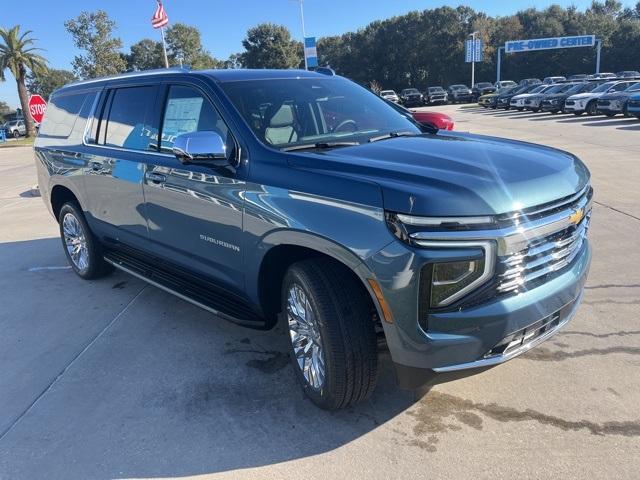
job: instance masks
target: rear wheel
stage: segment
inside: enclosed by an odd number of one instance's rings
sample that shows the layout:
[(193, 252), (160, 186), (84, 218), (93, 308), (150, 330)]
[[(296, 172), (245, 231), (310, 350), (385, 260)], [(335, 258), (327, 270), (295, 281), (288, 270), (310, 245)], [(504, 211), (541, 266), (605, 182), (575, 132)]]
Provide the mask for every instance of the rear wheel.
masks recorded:
[(613, 113), (605, 113), (606, 116), (610, 118), (615, 116), (617, 114)]
[(576, 116), (581, 116), (583, 112), (578, 111), (574, 111), (573, 114)]
[(18, 130), (14, 130), (12, 135), (13, 135), (14, 138), (17, 139), (20, 137), (20, 134)]
[(345, 267), (330, 259), (312, 259), (299, 262), (291, 266), (285, 275), (282, 292), (282, 310), (291, 347), (290, 352), (295, 372), (307, 396), (320, 408), (334, 410), (352, 405), (367, 399), (375, 388), (377, 377), (377, 343), (370, 303), (367, 292), (350, 273), (345, 271)]
[(524, 107), (517, 107), (518, 112), (519, 111), (523, 111), (524, 109)]
[(70, 202), (63, 205), (59, 214), (59, 223), (60, 233), (65, 253), (69, 262), (75, 273), (84, 279), (93, 279), (101, 277), (111, 272), (114, 268), (103, 260), (102, 247), (90, 230), (80, 208), (74, 203)]

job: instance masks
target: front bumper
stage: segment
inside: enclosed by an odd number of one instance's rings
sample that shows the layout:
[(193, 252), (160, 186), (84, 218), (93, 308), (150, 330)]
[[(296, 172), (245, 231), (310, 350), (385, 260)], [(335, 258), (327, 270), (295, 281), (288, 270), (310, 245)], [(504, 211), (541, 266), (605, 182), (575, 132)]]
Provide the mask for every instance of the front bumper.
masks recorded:
[(579, 252), (570, 264), (547, 282), (516, 294), (501, 295), (477, 305), (429, 314), (426, 331), (419, 324), (419, 272), (422, 265), (434, 260), (433, 251), (409, 249), (398, 242), (393, 243), (367, 260), (367, 265), (377, 276), (384, 295), (393, 313), (394, 324), (383, 323), (388, 346), (396, 369), (399, 386), (407, 388), (416, 388), (421, 385), (438, 383), (473, 374), (515, 358), (549, 338), (572, 319), (579, 304), (587, 277), (591, 260), (590, 247), (586, 239)]
[(559, 111), (563, 109), (563, 105), (562, 102), (548, 103), (550, 102), (542, 102), (540, 106), (540, 109), (545, 112), (548, 112)]

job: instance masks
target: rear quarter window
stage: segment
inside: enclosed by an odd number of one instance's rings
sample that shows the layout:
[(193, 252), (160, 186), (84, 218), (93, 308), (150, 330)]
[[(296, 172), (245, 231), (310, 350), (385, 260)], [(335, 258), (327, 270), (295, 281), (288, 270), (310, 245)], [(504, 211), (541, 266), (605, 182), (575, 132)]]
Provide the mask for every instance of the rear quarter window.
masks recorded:
[(95, 92), (84, 92), (62, 95), (56, 95), (50, 98), (42, 125), (39, 130), (39, 136), (53, 137), (58, 138), (68, 138), (73, 130), (77, 120), (78, 116), (86, 102), (90, 103), (95, 96)]

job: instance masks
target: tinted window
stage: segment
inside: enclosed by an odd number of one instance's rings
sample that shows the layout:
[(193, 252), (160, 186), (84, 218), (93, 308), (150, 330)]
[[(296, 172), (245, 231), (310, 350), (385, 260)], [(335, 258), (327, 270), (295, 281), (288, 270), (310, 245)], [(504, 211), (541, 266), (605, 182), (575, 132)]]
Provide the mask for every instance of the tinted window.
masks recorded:
[(72, 131), (78, 115), (88, 96), (93, 100), (95, 93), (82, 93), (59, 96), (53, 96), (49, 101), (43, 122), (39, 131), (39, 135), (46, 136), (67, 138)]
[(631, 84), (629, 83), (621, 83), (614, 85), (615, 86), (611, 89), (614, 91), (622, 91), (628, 88)]
[(282, 148), (297, 144), (340, 141), (365, 142), (371, 137), (396, 131), (419, 133), (415, 125), (392, 107), (384, 100), (350, 81), (336, 77), (332, 78), (283, 79), (225, 82), (220, 84), (238, 111), (260, 140), (267, 144)]
[(151, 142), (152, 138), (156, 137), (157, 133), (148, 120), (148, 107), (154, 104), (155, 89), (151, 86), (133, 87), (114, 90), (109, 98), (108, 119), (104, 127), (104, 144), (108, 146), (121, 147), (136, 150), (154, 149), (155, 141)]
[(163, 122), (161, 134), (161, 150), (170, 151), (177, 136), (186, 133), (201, 131), (212, 131), (218, 133), (231, 147), (228, 128), (212, 104), (197, 90), (191, 87), (181, 86), (171, 86), (169, 92), (163, 117)]
[(636, 91), (640, 90), (640, 83), (635, 83), (637, 84), (634, 84), (627, 89), (629, 91)]

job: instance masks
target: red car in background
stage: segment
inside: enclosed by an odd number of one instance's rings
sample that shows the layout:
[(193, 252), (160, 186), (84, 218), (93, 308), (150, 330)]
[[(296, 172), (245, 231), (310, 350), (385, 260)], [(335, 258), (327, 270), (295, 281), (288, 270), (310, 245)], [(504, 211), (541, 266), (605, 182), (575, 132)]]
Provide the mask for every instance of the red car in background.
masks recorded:
[(382, 98), (386, 102), (393, 108), (395, 109), (405, 116), (411, 116), (414, 120), (422, 125), (429, 126), (441, 130), (453, 130), (455, 125), (454, 120), (449, 116), (442, 113), (422, 110), (420, 111), (407, 109), (403, 106)]
[(437, 112), (425, 111), (420, 111), (410, 110), (413, 117), (416, 121), (422, 124), (426, 124), (437, 128), (441, 130), (453, 130), (455, 125), (454, 120), (449, 116), (445, 114)]

